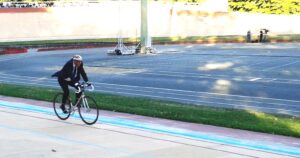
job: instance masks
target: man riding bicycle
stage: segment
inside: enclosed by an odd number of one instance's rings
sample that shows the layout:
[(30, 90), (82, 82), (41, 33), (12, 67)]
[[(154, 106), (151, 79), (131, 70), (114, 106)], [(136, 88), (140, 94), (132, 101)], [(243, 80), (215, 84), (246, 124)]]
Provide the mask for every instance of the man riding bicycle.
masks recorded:
[[(67, 113), (65, 106), (67, 99), (69, 96), (69, 90), (68, 86), (71, 86), (77, 89), (78, 91), (78, 87), (77, 86), (80, 79), (80, 75), (82, 76), (84, 81), (90, 86), (91, 85), (88, 81), (88, 78), (83, 67), (82, 57), (79, 55), (74, 55), (72, 59), (67, 62), (61, 70), (53, 74), (52, 77), (58, 77), (58, 82), (61, 87), (63, 91), (62, 105), (60, 107), (64, 113)], [(76, 93), (76, 101), (80, 98), (81, 94), (81, 91), (80, 93)]]

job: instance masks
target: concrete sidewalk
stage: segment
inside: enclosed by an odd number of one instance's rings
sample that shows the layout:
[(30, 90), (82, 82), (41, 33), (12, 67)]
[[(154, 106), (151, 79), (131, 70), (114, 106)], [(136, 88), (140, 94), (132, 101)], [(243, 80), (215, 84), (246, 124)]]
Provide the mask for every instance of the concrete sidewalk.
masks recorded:
[(109, 158), (114, 157), (157, 157), (183, 158), (206, 157), (213, 158), (228, 157), (232, 158), (249, 157), (275, 158), (294, 157), (300, 157), (300, 139), (296, 138), (273, 135), (219, 127), (175, 121), (106, 111), (100, 111), (100, 119), (98, 123), (92, 126), (87, 126), (75, 115), (66, 121), (59, 120), (54, 114), (51, 103), (11, 97), (0, 96), (0, 140), (0, 148), (1, 150), (0, 157), (65, 157), (86, 157), (90, 156), (97, 157), (105, 157)]

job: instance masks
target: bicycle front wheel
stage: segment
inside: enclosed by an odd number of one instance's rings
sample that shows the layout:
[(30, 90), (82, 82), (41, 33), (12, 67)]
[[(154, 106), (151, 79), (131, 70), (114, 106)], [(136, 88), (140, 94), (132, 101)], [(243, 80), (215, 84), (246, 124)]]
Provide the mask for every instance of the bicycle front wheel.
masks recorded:
[(92, 97), (86, 96), (81, 100), (81, 103), (78, 109), (80, 116), (83, 122), (89, 125), (91, 125), (97, 122), (99, 114), (99, 109), (97, 105), (95, 100)]
[(53, 106), (55, 114), (62, 120), (64, 120), (68, 119), (71, 113), (71, 106), (67, 100), (67, 103), (65, 104), (65, 108), (67, 112), (68, 113), (64, 113), (61, 107), (62, 103), (63, 93), (59, 93), (54, 97), (53, 102)]

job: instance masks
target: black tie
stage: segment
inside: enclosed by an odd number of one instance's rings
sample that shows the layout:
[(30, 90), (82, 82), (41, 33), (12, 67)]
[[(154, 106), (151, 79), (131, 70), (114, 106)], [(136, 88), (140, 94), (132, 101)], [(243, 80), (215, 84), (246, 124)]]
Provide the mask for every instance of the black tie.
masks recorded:
[(77, 74), (77, 67), (75, 66), (74, 68), (72, 77), (75, 78), (76, 78)]

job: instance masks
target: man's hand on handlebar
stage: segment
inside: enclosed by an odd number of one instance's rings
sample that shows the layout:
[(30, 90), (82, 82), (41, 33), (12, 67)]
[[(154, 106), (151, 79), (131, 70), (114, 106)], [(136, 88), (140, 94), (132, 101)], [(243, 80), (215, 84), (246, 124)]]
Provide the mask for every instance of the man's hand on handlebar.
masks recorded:
[(91, 86), (92, 84), (88, 81), (86, 82), (87, 86)]

